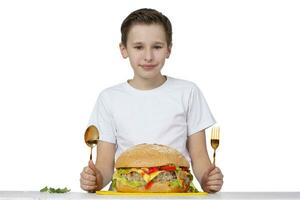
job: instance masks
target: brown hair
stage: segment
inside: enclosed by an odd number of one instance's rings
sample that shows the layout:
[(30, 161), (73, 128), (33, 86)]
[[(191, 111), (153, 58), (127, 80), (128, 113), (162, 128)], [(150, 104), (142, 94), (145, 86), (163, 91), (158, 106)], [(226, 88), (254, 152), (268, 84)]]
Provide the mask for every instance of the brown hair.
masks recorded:
[(121, 26), (121, 40), (122, 44), (126, 47), (127, 45), (127, 41), (128, 33), (130, 29), (133, 25), (140, 24), (145, 24), (149, 25), (154, 24), (162, 25), (165, 31), (168, 48), (172, 43), (172, 27), (171, 23), (167, 17), (160, 12), (156, 10), (147, 8), (142, 8), (131, 13), (126, 17)]

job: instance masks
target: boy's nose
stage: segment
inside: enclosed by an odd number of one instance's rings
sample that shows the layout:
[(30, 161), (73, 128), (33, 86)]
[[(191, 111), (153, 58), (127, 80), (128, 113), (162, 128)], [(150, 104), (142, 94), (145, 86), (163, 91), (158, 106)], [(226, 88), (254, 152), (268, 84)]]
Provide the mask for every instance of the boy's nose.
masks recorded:
[(151, 50), (147, 50), (145, 51), (144, 60), (148, 62), (149, 62), (153, 60), (153, 52)]

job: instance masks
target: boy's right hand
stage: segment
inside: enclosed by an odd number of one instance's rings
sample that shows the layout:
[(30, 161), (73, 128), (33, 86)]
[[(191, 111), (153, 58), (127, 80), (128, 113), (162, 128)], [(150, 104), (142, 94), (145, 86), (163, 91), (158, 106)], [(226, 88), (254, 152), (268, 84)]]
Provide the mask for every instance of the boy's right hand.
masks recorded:
[(90, 192), (95, 192), (96, 190), (100, 190), (101, 173), (100, 172), (96, 167), (91, 159), (88, 164), (88, 166), (84, 167), (80, 175), (80, 187), (84, 190)]

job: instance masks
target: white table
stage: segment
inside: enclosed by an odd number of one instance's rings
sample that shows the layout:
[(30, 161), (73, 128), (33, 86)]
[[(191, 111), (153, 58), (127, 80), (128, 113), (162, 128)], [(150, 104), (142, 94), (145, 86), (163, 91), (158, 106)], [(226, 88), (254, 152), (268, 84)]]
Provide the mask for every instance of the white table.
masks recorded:
[(288, 199), (300, 199), (300, 192), (221, 192), (214, 194), (210, 194), (207, 196), (197, 196), (175, 197), (165, 197), (167, 196), (162, 197), (152, 196), (154, 197), (148, 196), (143, 197), (135, 196), (107, 196), (97, 195), (93, 193), (75, 192), (71, 192), (63, 194), (55, 194), (43, 193), (35, 191), (0, 191), (0, 200), (20, 199), (23, 200), (40, 200), (71, 199), (77, 200), (112, 199), (120, 200), (133, 199), (148, 199), (146, 200), (155, 199), (167, 200), (190, 199), (220, 199), (224, 200), (225, 199), (229, 200), (234, 199), (234, 200), (239, 199), (243, 199), (247, 200), (252, 199), (258, 200), (275, 199), (281, 199), (279, 200)]

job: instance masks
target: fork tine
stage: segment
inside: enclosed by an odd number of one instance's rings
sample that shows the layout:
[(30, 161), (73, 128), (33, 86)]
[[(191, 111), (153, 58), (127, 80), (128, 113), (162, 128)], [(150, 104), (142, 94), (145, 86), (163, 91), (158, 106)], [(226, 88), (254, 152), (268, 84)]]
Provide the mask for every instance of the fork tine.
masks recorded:
[(217, 128), (215, 126), (214, 129), (214, 139), (216, 136)]
[(214, 127), (212, 128), (211, 137), (213, 139), (219, 139), (220, 137), (220, 127)]
[(214, 139), (216, 134), (216, 130), (214, 126), (212, 129), (211, 138)]

